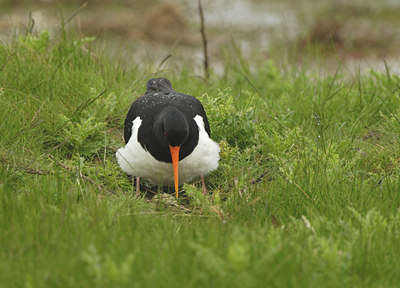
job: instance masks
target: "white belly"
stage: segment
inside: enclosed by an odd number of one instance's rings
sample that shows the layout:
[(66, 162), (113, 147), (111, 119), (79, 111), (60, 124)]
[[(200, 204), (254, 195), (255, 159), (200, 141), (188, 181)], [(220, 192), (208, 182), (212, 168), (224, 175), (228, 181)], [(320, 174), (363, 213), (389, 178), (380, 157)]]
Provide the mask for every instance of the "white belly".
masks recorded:
[[(132, 134), (126, 146), (117, 150), (116, 155), (118, 163), (123, 171), (131, 175), (147, 178), (156, 184), (160, 184), (164, 185), (173, 186), (174, 182), (172, 163), (167, 163), (156, 160), (148, 151), (144, 150), (137, 140), (138, 130), (142, 122), (139, 116), (133, 120)], [(197, 176), (203, 176), (214, 170), (218, 167), (219, 155), (220, 150), (218, 144), (211, 140), (204, 128), (203, 118), (197, 115), (194, 119), (199, 128), (199, 140), (197, 145), (190, 155), (179, 162), (179, 185), (191, 180)]]

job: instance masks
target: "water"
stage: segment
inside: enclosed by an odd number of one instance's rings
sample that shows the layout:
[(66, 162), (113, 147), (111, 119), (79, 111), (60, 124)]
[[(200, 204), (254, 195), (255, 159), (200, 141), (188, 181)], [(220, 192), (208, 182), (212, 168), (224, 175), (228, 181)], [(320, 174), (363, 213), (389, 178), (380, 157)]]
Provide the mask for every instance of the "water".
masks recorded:
[[(112, 23), (105, 18), (103, 9), (99, 9), (99, 5), (89, 5), (78, 14), (68, 26), (76, 25), (83, 35), (95, 35), (101, 38), (104, 33), (98, 31), (108, 32), (112, 36), (107, 41), (114, 51), (126, 56), (127, 60), (138, 62), (145, 66), (153, 65), (155, 70), (160, 62), (170, 53), (174, 56), (166, 62), (165, 68), (172, 63), (179, 66), (191, 64), (197, 74), (202, 75), (203, 53), (199, 27), (199, 19), (197, 1), (177, 0), (168, 4), (155, 4), (149, 1), (149, 5), (139, 12), (128, 5), (121, 10), (121, 5), (107, 6), (107, 17), (113, 19)], [(280, 59), (286, 55), (275, 54), (270, 56), (270, 47), (281, 41), (278, 45), (282, 45), (282, 54), (286, 52), (288, 47), (294, 44), (298, 37), (307, 31), (306, 22), (298, 17), (312, 20), (316, 13), (331, 2), (330, 0), (319, 1), (303, 0), (299, 1), (223, 0), (202, 0), (207, 32), (210, 63), (211, 68), (218, 74), (223, 74), (224, 64), (223, 51), (232, 47), (232, 39), (238, 45), (244, 58), (248, 59), (256, 54), (266, 60), (270, 57)], [(14, 27), (23, 30), (27, 25), (30, 10), (35, 21), (34, 31), (47, 30), (54, 33), (60, 27), (59, 13), (55, 13), (53, 0), (37, 6), (31, 6), (28, 10), (17, 6), (5, 13), (0, 10), (0, 40), (3, 41)], [(170, 42), (157, 38), (149, 39), (143, 32), (148, 24), (149, 16), (157, 10), (161, 11), (167, 5), (176, 10), (178, 14), (173, 16), (182, 18), (178, 22), (186, 23), (185, 27), (176, 31), (172, 38), (177, 40)], [(345, 68), (349, 72), (376, 69), (382, 71), (386, 70), (383, 58), (391, 69), (392, 73), (399, 74), (400, 66), (397, 54), (378, 57), (372, 53), (365, 57), (347, 55), (333, 56), (339, 57)], [(400, 8), (400, 1), (394, 0), (388, 0), (383, 4), (392, 9)], [(66, 20), (76, 7), (70, 7), (63, 13)], [(399, 23), (395, 22), (389, 28), (399, 32)], [(165, 33), (160, 30), (161, 35), (171, 32), (169, 26), (156, 28), (165, 29)], [(328, 68), (335, 72), (337, 66), (333, 60)], [(367, 5), (360, 2), (358, 5)]]

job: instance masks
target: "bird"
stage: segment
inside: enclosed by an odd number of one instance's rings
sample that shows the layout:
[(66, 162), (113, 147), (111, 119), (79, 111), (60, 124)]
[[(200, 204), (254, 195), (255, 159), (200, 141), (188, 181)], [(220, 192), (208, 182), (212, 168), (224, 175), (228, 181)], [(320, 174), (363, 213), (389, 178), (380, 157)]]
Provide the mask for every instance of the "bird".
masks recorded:
[(200, 176), (203, 194), (207, 194), (204, 176), (217, 168), (219, 164), (219, 155), (220, 149), (218, 144), (210, 138), (210, 126), (203, 106), (199, 100), (193, 96), (176, 92), (168, 79), (161, 77), (148, 80), (145, 94), (134, 101), (127, 114), (124, 124), (124, 134), (125, 146), (117, 150), (116, 155), (117, 161), (122, 170), (132, 176), (136, 177), (136, 196), (140, 198), (140, 179), (145, 178), (158, 185), (175, 187), (175, 197), (179, 199), (179, 185), (190, 181), (195, 177)]

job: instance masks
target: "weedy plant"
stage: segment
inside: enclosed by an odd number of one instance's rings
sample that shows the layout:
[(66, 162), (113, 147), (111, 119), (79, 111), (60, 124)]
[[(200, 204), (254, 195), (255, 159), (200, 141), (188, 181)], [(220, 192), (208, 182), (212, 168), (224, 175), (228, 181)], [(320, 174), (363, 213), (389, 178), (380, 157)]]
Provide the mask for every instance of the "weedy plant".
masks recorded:
[(123, 121), (132, 101), (144, 92), (146, 80), (154, 75), (151, 71), (135, 65), (123, 65), (102, 52), (94, 39), (80, 37), (63, 31), (53, 36), (46, 32), (36, 35), (19, 36), (0, 43), (0, 282), (9, 287), (75, 287), (80, 286), (115, 287), (205, 287), (244, 287), (277, 286), (283, 287), (396, 286), (400, 283), (398, 269), (400, 258), (399, 168), (400, 78), (395, 74), (373, 72), (353, 78), (344, 77), (338, 73), (324, 78), (288, 67), (283, 74), (274, 63), (252, 60), (247, 62), (233, 56), (222, 77), (212, 75), (207, 83), (194, 76), (189, 69), (160, 71), (156, 76), (168, 76), (179, 90), (199, 97), (206, 109), (211, 126), (212, 138), (219, 142), (221, 149), (220, 167), (206, 178), (210, 195), (203, 196), (196, 181), (182, 186), (187, 195), (179, 201), (136, 199), (131, 182), (116, 164), (115, 150), (123, 144)]

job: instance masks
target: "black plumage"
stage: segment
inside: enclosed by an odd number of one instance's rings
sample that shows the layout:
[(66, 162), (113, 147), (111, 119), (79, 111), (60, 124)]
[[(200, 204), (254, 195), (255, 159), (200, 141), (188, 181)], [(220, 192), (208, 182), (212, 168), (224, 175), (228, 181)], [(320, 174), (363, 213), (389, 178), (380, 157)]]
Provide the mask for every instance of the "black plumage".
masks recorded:
[(125, 143), (128, 143), (132, 133), (132, 121), (138, 117), (142, 119), (142, 124), (139, 129), (138, 134), (138, 141), (145, 150), (147, 151), (156, 159), (163, 162), (171, 163), (171, 154), (169, 149), (169, 145), (176, 146), (181, 146), (179, 156), (179, 161), (188, 156), (194, 149), (198, 142), (198, 127), (193, 118), (198, 115), (203, 118), (205, 130), (210, 137), (210, 127), (203, 107), (200, 101), (192, 96), (176, 92), (172, 87), (170, 81), (165, 78), (156, 78), (148, 81), (146, 94), (134, 101), (130, 108), (125, 120), (124, 133)]

